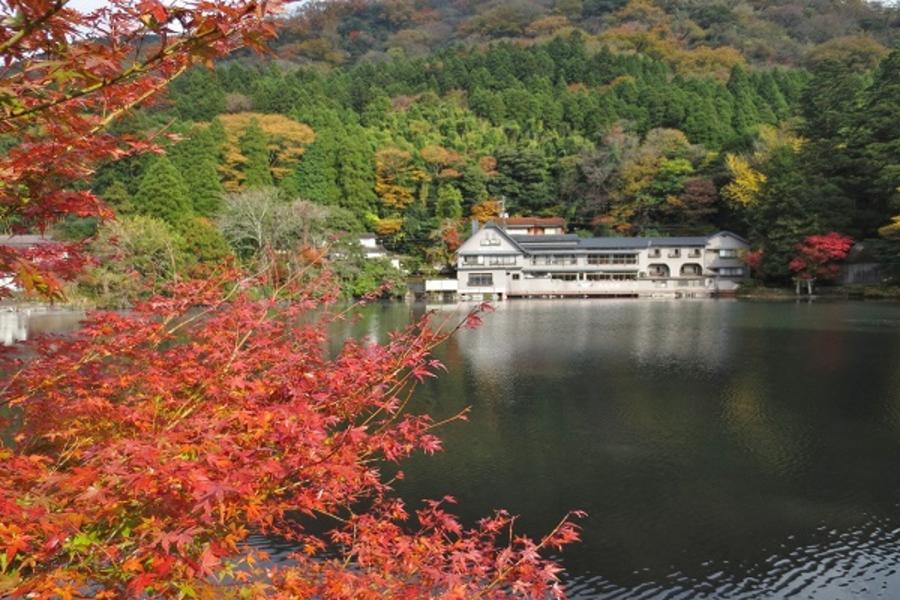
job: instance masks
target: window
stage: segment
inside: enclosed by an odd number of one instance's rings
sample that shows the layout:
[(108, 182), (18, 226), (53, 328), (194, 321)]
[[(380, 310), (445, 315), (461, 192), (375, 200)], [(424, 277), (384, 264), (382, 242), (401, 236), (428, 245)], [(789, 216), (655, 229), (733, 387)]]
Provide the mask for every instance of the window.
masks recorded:
[(520, 280), (520, 274), (518, 273), (516, 273), (512, 275), (512, 280), (516, 281)]
[(721, 249), (717, 252), (719, 252), (719, 258), (737, 258), (738, 254), (736, 249)]
[(679, 249), (670, 249), (668, 253), (668, 257), (671, 258), (680, 258), (681, 254), (681, 250)]
[(496, 232), (488, 231), (482, 238), (480, 244), (483, 246), (499, 246), (501, 242), (499, 237)]
[(476, 265), (480, 265), (484, 264), (482, 256), (465, 255), (461, 258), (463, 258), (463, 265), (468, 266)]
[(670, 277), (670, 271), (668, 265), (653, 264), (655, 265), (649, 265), (648, 270), (648, 275), (651, 277)]
[(524, 279), (544, 279), (549, 278), (549, 274), (545, 272), (524, 272)]
[(539, 255), (532, 258), (532, 264), (537, 265), (573, 265), (577, 264), (577, 257), (573, 255)]
[(591, 265), (606, 265), (610, 264), (625, 265), (637, 264), (637, 256), (634, 254), (601, 254), (599, 255), (589, 255), (587, 258), (587, 263)]
[(473, 273), (468, 275), (468, 287), (493, 287), (493, 278), (491, 273)]
[(637, 279), (637, 273), (590, 273), (585, 277), (589, 281), (631, 281)]
[(551, 280), (564, 281), (578, 281), (578, 273), (551, 273)]
[(661, 250), (659, 249), (650, 249), (649, 252), (649, 257), (652, 258), (660, 258), (661, 256)]
[(718, 271), (721, 276), (732, 277), (740, 277), (744, 275), (744, 269), (741, 267), (730, 267), (728, 268), (720, 268)]
[(697, 248), (694, 248), (689, 250), (688, 255), (689, 258), (699, 258), (701, 255), (701, 249)]
[(507, 266), (516, 264), (516, 256), (489, 256), (488, 259), (487, 264), (491, 266)]

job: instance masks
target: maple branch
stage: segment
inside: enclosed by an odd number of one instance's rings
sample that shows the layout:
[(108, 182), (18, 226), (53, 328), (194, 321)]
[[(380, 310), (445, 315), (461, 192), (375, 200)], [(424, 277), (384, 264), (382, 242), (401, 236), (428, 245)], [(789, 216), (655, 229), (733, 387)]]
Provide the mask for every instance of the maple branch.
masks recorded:
[[(149, 58), (142, 62), (136, 63), (116, 76), (70, 92), (59, 97), (30, 107), (7, 113), (0, 117), (0, 123), (12, 121), (36, 113), (41, 112), (93, 93), (106, 89), (135, 76), (147, 73), (157, 64), (179, 51), (190, 43), (202, 41), (218, 33), (215, 29), (202, 33), (198, 33), (179, 40), (173, 44), (161, 48)], [(165, 79), (166, 84), (172, 79)], [(186, 68), (185, 64), (182, 69)]]
[(51, 8), (51, 9), (34, 20), (26, 21), (23, 28), (14, 35), (0, 44), (0, 54), (3, 54), (14, 48), (56, 14), (60, 12), (70, 0), (57, 0)]

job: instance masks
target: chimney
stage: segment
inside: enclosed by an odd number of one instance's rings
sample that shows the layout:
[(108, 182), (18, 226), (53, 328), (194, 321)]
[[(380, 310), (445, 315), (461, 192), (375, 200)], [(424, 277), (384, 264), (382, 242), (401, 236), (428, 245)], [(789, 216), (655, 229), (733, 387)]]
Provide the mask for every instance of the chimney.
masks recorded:
[(471, 235), (473, 235), (478, 232), (479, 228), (479, 224), (478, 220), (473, 218), (472, 220), (471, 218)]

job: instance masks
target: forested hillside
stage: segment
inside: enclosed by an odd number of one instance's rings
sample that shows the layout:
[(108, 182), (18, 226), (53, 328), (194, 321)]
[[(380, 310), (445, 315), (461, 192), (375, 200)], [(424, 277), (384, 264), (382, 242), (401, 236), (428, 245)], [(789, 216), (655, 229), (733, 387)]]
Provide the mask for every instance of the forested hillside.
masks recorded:
[[(98, 172), (95, 188), (123, 214), (137, 213), (165, 222), (194, 246), (193, 255), (226, 253), (223, 223), (241, 219), (233, 194), (276, 187), (284, 201), (301, 200), (316, 222), (298, 226), (303, 239), (331, 230), (374, 231), (389, 249), (405, 255), (412, 271), (434, 271), (447, 265), (471, 218), (485, 221), (504, 207), (512, 214), (565, 216), (575, 230), (589, 234), (692, 234), (727, 228), (747, 236), (760, 252), (759, 273), (768, 280), (785, 280), (794, 247), (808, 235), (836, 231), (858, 239), (882, 237), (874, 247), (888, 257), (898, 254), (890, 238), (900, 236), (900, 178), (900, 51), (891, 49), (898, 37), (898, 10), (864, 2), (771, 2), (608, 0), (453, 2), (394, 0), (313, 4), (284, 22), (269, 59), (239, 58), (210, 69), (196, 67), (176, 81), (166, 101), (120, 125), (125, 130), (174, 134), (166, 156), (121, 161)], [(226, 236), (233, 251), (246, 252), (242, 241)], [(85, 232), (84, 224), (70, 224), (69, 235)]]

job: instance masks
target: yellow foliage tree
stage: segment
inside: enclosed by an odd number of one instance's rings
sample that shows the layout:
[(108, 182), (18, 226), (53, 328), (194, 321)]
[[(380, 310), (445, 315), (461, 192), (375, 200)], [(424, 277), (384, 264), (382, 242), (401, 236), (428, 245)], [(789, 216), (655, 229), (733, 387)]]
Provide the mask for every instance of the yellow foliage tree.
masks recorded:
[(725, 165), (731, 176), (732, 181), (722, 189), (722, 195), (737, 206), (748, 206), (754, 204), (767, 177), (760, 170), (775, 150), (784, 147), (788, 147), (795, 152), (799, 151), (806, 141), (787, 128), (779, 128), (768, 126), (761, 126), (753, 153), (749, 156), (726, 154)]
[(273, 179), (277, 184), (296, 167), (306, 147), (315, 140), (315, 133), (311, 127), (282, 115), (242, 112), (233, 114), (226, 114), (218, 116), (226, 133), (224, 152), (224, 164), (220, 167), (225, 188), (229, 191), (238, 191), (241, 187), (241, 167), (246, 161), (240, 150), (240, 138), (254, 119), (266, 135), (270, 168)]
[(403, 228), (404, 220), (399, 217), (393, 217), (391, 218), (387, 218), (379, 219), (375, 222), (374, 227), (377, 234), (382, 237), (392, 237), (398, 233)]
[(890, 239), (900, 239), (900, 216), (896, 216), (892, 218), (891, 223), (879, 229), (879, 234), (883, 237)]
[(482, 224), (488, 221), (500, 217), (501, 204), (497, 200), (489, 199), (475, 204), (471, 207), (471, 217), (475, 219)]
[(752, 167), (749, 160), (743, 156), (727, 153), (725, 159), (725, 163), (732, 179), (722, 190), (722, 195), (733, 203), (739, 206), (750, 206), (755, 203), (762, 187), (766, 180), (766, 176)]
[(375, 191), (385, 208), (393, 210), (402, 210), (409, 206), (416, 199), (416, 190), (419, 184), (429, 179), (426, 173), (413, 164), (411, 153), (398, 148), (384, 148), (377, 152), (375, 158)]

